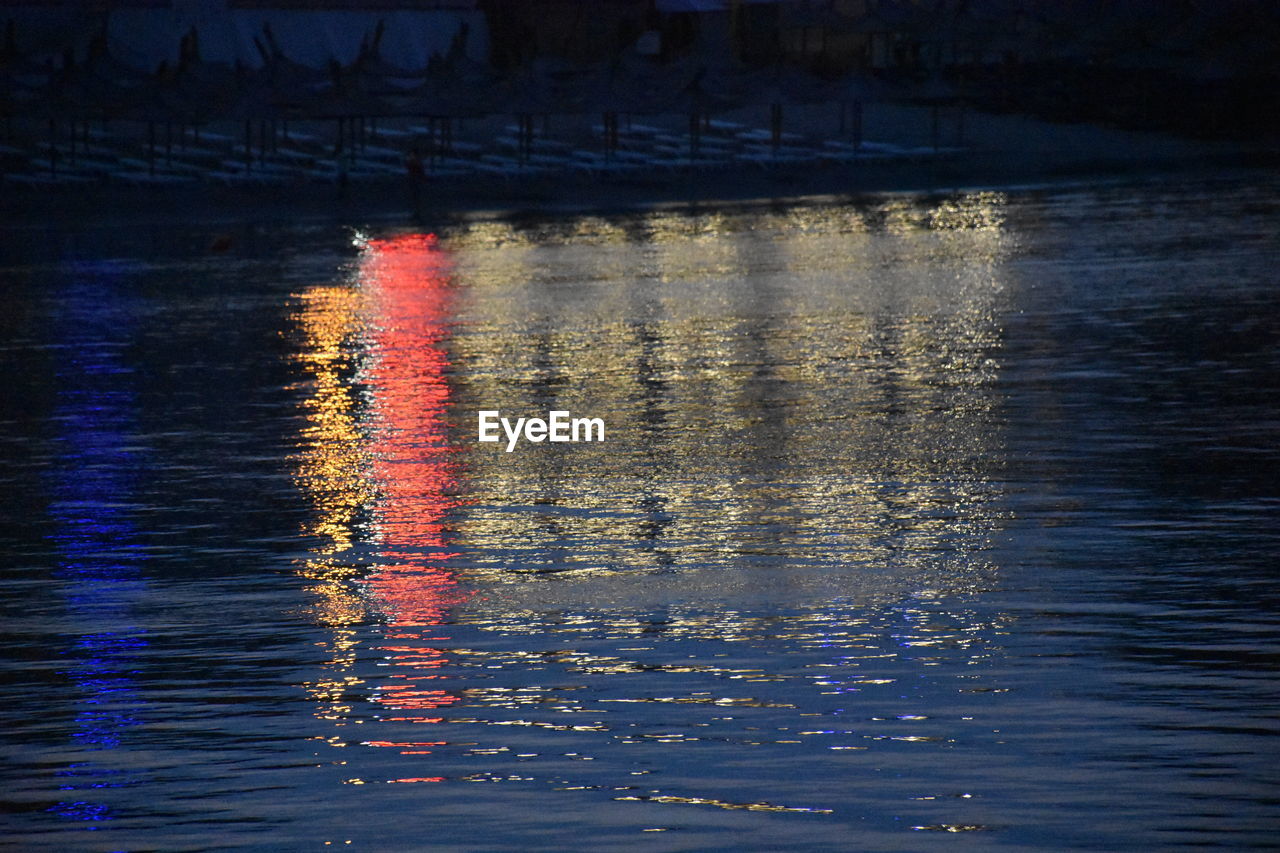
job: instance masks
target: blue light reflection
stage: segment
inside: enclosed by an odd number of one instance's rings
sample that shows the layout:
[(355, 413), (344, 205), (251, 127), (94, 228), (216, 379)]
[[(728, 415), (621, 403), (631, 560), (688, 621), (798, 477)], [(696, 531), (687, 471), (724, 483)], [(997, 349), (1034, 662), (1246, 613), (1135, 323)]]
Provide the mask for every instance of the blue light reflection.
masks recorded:
[[(143, 703), (137, 692), (138, 658), (149, 643), (133, 612), (146, 591), (139, 532), (130, 518), (141, 465), (135, 437), (137, 396), (122, 354), (133, 333), (135, 311), (121, 287), (122, 271), (115, 265), (78, 265), (56, 296), (53, 332), (60, 346), (57, 370), (57, 464), (50, 467), (51, 516), (56, 526), (53, 535), (60, 557), (55, 575), (62, 585), (71, 634), (64, 652), (69, 661), (62, 672), (73, 688), (69, 698), (76, 708), (71, 741), (84, 754), (120, 749), (130, 729), (143, 723)], [(116, 818), (110, 803), (90, 793), (138, 783), (136, 772), (117, 769), (101, 757), (86, 757), (57, 771), (67, 796), (48, 810), (68, 819), (96, 824)]]

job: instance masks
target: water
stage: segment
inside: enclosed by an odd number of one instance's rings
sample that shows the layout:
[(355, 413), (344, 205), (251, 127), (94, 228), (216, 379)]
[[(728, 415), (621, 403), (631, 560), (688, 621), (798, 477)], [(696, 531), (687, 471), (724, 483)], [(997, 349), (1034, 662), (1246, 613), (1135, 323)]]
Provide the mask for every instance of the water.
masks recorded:
[[(206, 251), (219, 226), (10, 227), (5, 231), (0, 542), (4, 648), (0, 710), (4, 841), (19, 849), (365, 849), (820, 850), (1268, 848), (1280, 841), (1277, 526), (1280, 438), (1277, 186), (1216, 182), (949, 195), (711, 210), (442, 222), (434, 235), (319, 225), (234, 227), (230, 253)], [(499, 445), (476, 442), (477, 411), (532, 417), (556, 408), (606, 421), (605, 443)]]

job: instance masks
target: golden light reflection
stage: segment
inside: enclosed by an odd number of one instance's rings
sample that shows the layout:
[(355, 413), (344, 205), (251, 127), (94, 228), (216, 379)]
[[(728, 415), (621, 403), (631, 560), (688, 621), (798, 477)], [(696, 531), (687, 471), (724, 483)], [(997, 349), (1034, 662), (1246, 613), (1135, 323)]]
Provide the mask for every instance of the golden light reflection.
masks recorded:
[[(302, 569), (316, 595), (318, 621), (329, 628), (327, 676), (307, 685), (322, 717), (342, 725), (351, 711), (350, 696), (365, 683), (349, 674), (361, 649), (356, 628), (376, 608), (386, 620), (385, 644), (377, 647), (394, 669), (372, 692), (377, 702), (399, 713), (392, 719), (411, 722), (439, 722), (430, 712), (458, 701), (438, 683), (445, 656), (436, 646), (433, 628), (444, 621), (448, 608), (458, 600), (456, 578), (443, 564), (450, 556), (444, 520), (456, 502), (454, 465), (445, 418), (449, 405), (447, 338), (450, 306), (449, 259), (431, 235), (409, 235), (389, 240), (360, 240), (361, 255), (354, 280), (348, 286), (315, 288), (299, 296), (298, 322), (305, 342), (298, 359), (309, 379), (309, 394), (304, 403), (308, 421), (297, 477), (317, 511), (307, 531), (318, 543)], [(367, 743), (425, 754), (440, 742), (372, 740)]]
[(367, 458), (360, 426), (358, 396), (349, 379), (357, 366), (354, 341), (361, 328), (360, 294), (349, 287), (317, 287), (298, 296), (301, 306), (297, 316), (304, 343), (297, 358), (310, 385), (303, 402), (307, 425), (303, 432), (297, 479), (316, 510), (305, 530), (315, 541), (311, 557), (301, 563), (300, 573), (313, 582), (309, 589), (315, 596), (317, 621), (328, 628), (326, 675), (304, 685), (317, 704), (317, 716), (340, 723), (351, 709), (346, 697), (363, 682), (349, 674), (357, 655), (356, 626), (366, 615), (366, 605), (349, 581), (358, 573), (355, 566), (335, 556), (353, 547), (358, 518), (375, 493), (365, 475)]
[[(691, 213), (658, 210), (619, 219), (596, 240), (594, 216), (569, 221), (555, 233), (484, 244), (458, 261), (460, 332), (450, 345), (468, 370), (458, 389), (459, 411), (498, 407), (520, 413), (557, 409), (606, 414), (614, 428), (608, 449), (584, 447), (554, 454), (538, 448), (511, 455), (479, 447), (469, 458), (473, 501), (486, 508), (522, 504), (520, 511), (468, 512), (458, 532), (476, 576), (499, 584), (554, 576), (558, 583), (729, 565), (748, 571), (704, 582), (748, 589), (767, 580), (771, 591), (797, 573), (766, 570), (769, 565), (886, 566), (924, 590), (978, 591), (990, 578), (978, 555), (996, 524), (991, 507), (998, 493), (989, 473), (1001, 456), (996, 387), (1005, 284), (999, 269), (1009, 247), (1002, 194), (983, 192), (929, 200), (897, 195), (863, 206), (841, 204)], [(476, 248), (475, 225), (445, 242)], [(791, 594), (823, 581), (796, 576)], [(684, 574), (678, 595), (703, 580)]]
[[(368, 459), (358, 420), (358, 400), (350, 379), (354, 369), (353, 338), (361, 330), (360, 292), (344, 287), (318, 287), (299, 296), (303, 306), (299, 314), (306, 345), (298, 357), (313, 386), (304, 403), (308, 425), (302, 434), (305, 449), (298, 476), (317, 508), (317, 519), (308, 532), (321, 539), (320, 553), (335, 553), (351, 548), (358, 514), (375, 495), (366, 475)], [(332, 578), (327, 570), (318, 577)]]
[[(999, 524), (1001, 437), (998, 385), (1008, 243), (1002, 197), (972, 193), (940, 200), (895, 198), (872, 203), (689, 214), (661, 210), (622, 218), (572, 217), (553, 225), (471, 222), (440, 239), (364, 240), (355, 276), (346, 288), (317, 288), (300, 298), (309, 382), (307, 454), (299, 474), (317, 509), (317, 546), (306, 568), (332, 636), (331, 680), (311, 686), (323, 717), (351, 717), (351, 696), (375, 697), (390, 724), (361, 743), (413, 755), (445, 752), (440, 727), (409, 736), (403, 723), (462, 727), (477, 747), (449, 753), (495, 766), (533, 743), (599, 744), (639, 755), (713, 741), (700, 729), (643, 731), (645, 713), (709, 715), (699, 726), (724, 726), (723, 742), (764, 750), (801, 744), (849, 758), (894, 745), (923, 751), (942, 743), (925, 714), (887, 715), (859, 728), (827, 725), (859, 696), (899, 697), (940, 660), (978, 664), (989, 654), (1000, 626), (945, 602), (991, 588), (996, 569), (982, 556)], [(530, 416), (555, 408), (607, 418), (610, 440), (605, 446), (527, 447), (516, 453), (474, 443), (474, 412), (483, 408)], [(819, 811), (782, 796), (783, 808), (755, 795), (686, 798), (656, 790), (635, 799), (751, 810)], [(499, 637), (492, 648), (442, 650), (447, 618)], [(807, 656), (800, 674), (750, 656), (751, 649), (780, 643)], [(786, 730), (755, 731), (732, 721), (750, 717), (830, 716)], [(352, 679), (352, 660), (371, 653), (387, 671), (371, 686)], [(464, 553), (468, 585), (492, 593), (458, 608), (457, 555)], [(389, 623), (380, 641), (360, 640), (354, 627), (376, 611)], [(465, 503), (448, 424), (464, 430), (455, 443), (467, 448)], [(486, 680), (446, 681), (460, 671), (483, 672)], [(533, 686), (511, 675), (543, 671)], [(385, 781), (437, 781), (443, 777), (414, 775)], [(663, 653), (676, 643), (689, 655)]]

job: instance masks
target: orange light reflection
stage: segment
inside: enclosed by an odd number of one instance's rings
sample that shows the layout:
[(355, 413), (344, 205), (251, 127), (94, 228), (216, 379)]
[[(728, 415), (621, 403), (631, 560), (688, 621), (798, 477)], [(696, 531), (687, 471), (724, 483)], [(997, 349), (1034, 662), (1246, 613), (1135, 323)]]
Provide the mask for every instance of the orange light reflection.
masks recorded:
[[(321, 540), (299, 570), (318, 597), (317, 620), (331, 631), (327, 675), (305, 685), (318, 703), (317, 716), (341, 727), (353, 714), (352, 697), (366, 683), (352, 674), (359, 651), (359, 628), (373, 608), (386, 615), (385, 646), (375, 647), (397, 670), (373, 690), (374, 700), (398, 713), (387, 722), (439, 723), (442, 718), (422, 713), (457, 703), (436, 672), (447, 660), (440, 629), (451, 606), (464, 597), (446, 563), (451, 556), (445, 522), (456, 502), (456, 467), (448, 440), (449, 370), (450, 259), (430, 235), (409, 235), (365, 242), (354, 281), (345, 286), (316, 287), (300, 295), (299, 324), (305, 343), (298, 359), (309, 380), (298, 482), (315, 504), (317, 518), (306, 530)], [(374, 739), (364, 743), (420, 755), (443, 743)], [(375, 568), (367, 577), (348, 551), (368, 545), (375, 556)], [(436, 781), (432, 776), (402, 781)]]

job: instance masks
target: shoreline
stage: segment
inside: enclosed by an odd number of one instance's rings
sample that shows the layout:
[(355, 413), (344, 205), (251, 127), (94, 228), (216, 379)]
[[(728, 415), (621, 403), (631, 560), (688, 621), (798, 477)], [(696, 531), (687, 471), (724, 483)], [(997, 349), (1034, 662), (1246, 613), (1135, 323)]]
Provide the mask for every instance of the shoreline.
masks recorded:
[[(345, 187), (321, 184), (250, 187), (206, 185), (163, 187), (95, 185), (44, 190), (24, 187), (0, 196), (0, 229), (59, 227), (70, 229), (177, 221), (184, 225), (267, 224), (285, 222), (344, 223), (376, 222), (423, 226), (461, 219), (620, 213), (645, 209), (781, 203), (888, 193), (948, 193), (979, 189), (1004, 190), (1156, 180), (1164, 178), (1207, 179), (1267, 173), (1280, 162), (1280, 153), (1265, 147), (1197, 143), (1156, 138), (1167, 148), (1154, 151), (1142, 145), (1109, 149), (1105, 143), (1054, 151), (977, 149), (905, 160), (781, 164), (748, 170), (734, 167), (661, 174), (646, 178), (598, 177), (568, 174), (508, 179), (427, 180), (416, 216), (410, 191), (402, 178), (354, 180)], [(1104, 135), (1106, 128), (1084, 128)]]

